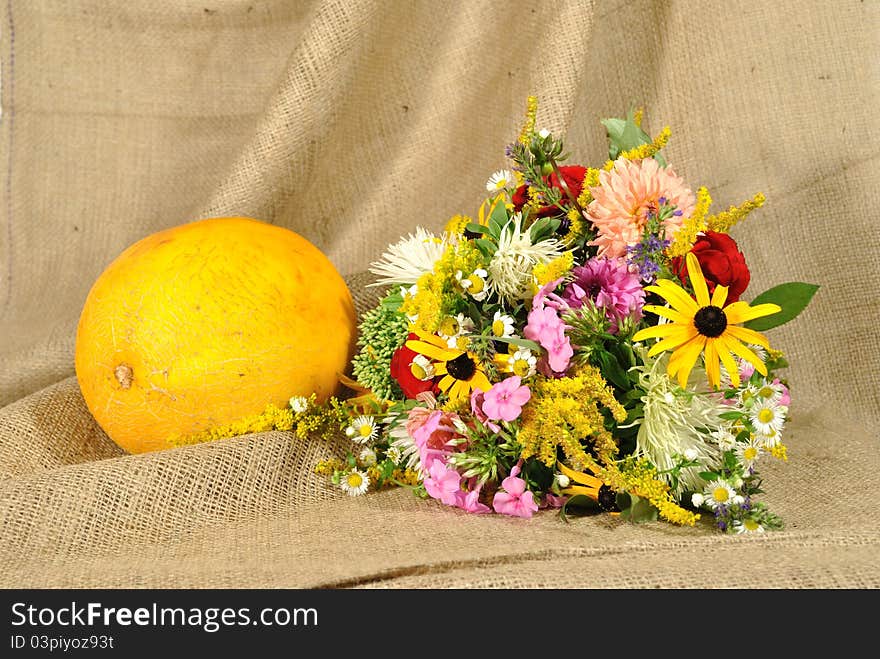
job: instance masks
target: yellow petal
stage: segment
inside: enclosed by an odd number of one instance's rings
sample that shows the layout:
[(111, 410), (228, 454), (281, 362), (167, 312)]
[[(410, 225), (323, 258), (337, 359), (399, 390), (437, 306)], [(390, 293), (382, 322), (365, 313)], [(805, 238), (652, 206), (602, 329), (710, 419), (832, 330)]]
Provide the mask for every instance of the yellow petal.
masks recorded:
[(727, 350), (735, 354), (749, 362), (755, 367), (757, 371), (763, 375), (767, 375), (767, 370), (765, 365), (759, 357), (750, 349), (735, 338), (728, 335), (723, 335), (719, 338)]
[(571, 486), (560, 491), (563, 495), (574, 495), (581, 494), (593, 499), (594, 500), (598, 500), (598, 487)]
[(486, 375), (481, 370), (477, 370), (469, 381), (470, 387), (481, 390), (486, 393), (492, 386)]
[(689, 375), (705, 345), (706, 337), (698, 334), (695, 337), (676, 350), (671, 359), (666, 373), (671, 377), (677, 373), (678, 381), (682, 388), (686, 387)]
[(680, 327), (680, 332), (673, 334), (653, 345), (647, 356), (652, 357), (666, 350), (672, 350), (692, 339), (697, 333), (696, 329), (692, 325), (690, 328), (686, 327)]
[(690, 317), (694, 315), (698, 309), (696, 301), (681, 287), (669, 280), (662, 279), (657, 281), (657, 285), (647, 287), (644, 289), (656, 293), (668, 301), (673, 308), (682, 313)]
[(695, 293), (696, 299), (700, 307), (709, 306), (710, 300), (707, 286), (698, 261), (692, 252), (686, 255), (688, 275)]
[(739, 387), (741, 383), (739, 372), (739, 369), (729, 350), (725, 341), (716, 341), (716, 346), (720, 359), (730, 376), (733, 387)]
[(668, 323), (663, 325), (659, 325), (643, 329), (636, 333), (633, 337), (633, 341), (636, 342), (651, 338), (658, 338), (670, 336), (681, 330), (683, 326), (675, 323)]
[(766, 349), (769, 349), (769, 342), (763, 334), (747, 328), (729, 325), (726, 329), (724, 334), (732, 336), (746, 343), (760, 346)]
[(770, 303), (760, 304), (753, 307), (744, 301), (738, 301), (725, 308), (724, 312), (727, 318), (729, 324), (738, 324), (761, 317), (767, 316), (781, 311), (781, 306)]
[(463, 381), (456, 379), (450, 390), (449, 395), (450, 399), (457, 399), (466, 396), (468, 392), (468, 385)]
[(684, 314), (668, 307), (655, 305), (644, 305), (643, 309), (646, 311), (680, 324), (690, 324), (692, 319)]
[(712, 295), (711, 301), (711, 305), (722, 308), (727, 299), (728, 291), (728, 287), (717, 285)]
[(407, 348), (426, 356), (433, 360), (440, 361), (446, 361), (454, 358), (460, 355), (462, 351), (457, 351), (451, 350), (446, 347), (442, 348), (426, 342), (417, 340), (408, 340), (405, 344)]
[(576, 471), (568, 467), (561, 462), (557, 462), (557, 467), (561, 473), (568, 477), (573, 482), (598, 488), (603, 484), (601, 480), (590, 474)]
[(445, 362), (440, 362), (435, 364), (435, 376), (448, 374), (447, 366)]
[(451, 387), (457, 382), (453, 377), (447, 374), (446, 376), (442, 378), (439, 384), (439, 389), (443, 392), (448, 392)]
[(716, 339), (708, 339), (706, 343), (705, 354), (705, 363), (709, 384), (714, 388), (720, 387), (720, 369), (719, 356), (716, 347)]

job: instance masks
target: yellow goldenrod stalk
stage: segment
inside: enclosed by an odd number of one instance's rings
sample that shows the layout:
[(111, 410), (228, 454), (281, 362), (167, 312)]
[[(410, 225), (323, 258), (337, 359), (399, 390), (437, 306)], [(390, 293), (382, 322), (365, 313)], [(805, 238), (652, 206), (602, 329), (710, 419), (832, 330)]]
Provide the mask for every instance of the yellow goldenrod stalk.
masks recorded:
[(336, 458), (331, 458), (320, 461), (314, 468), (314, 473), (318, 475), (331, 476), (336, 472), (344, 470), (347, 466), (343, 461)]
[(633, 120), (636, 126), (640, 127), (642, 122), (644, 110), (643, 108), (638, 108), (634, 114)]
[(728, 233), (732, 227), (744, 219), (750, 213), (765, 204), (766, 198), (763, 193), (757, 193), (752, 199), (744, 202), (739, 206), (732, 206), (726, 211), (721, 212), (706, 219), (706, 223), (709, 230), (721, 233)]
[(294, 414), (290, 408), (280, 408), (270, 403), (261, 414), (247, 416), (234, 422), (221, 425), (211, 429), (184, 436), (173, 436), (167, 441), (173, 446), (182, 446), (196, 444), (253, 433), (275, 430), (288, 431), (292, 429), (294, 424)]
[(446, 412), (455, 413), (459, 414), (469, 412), (470, 410), (470, 398), (465, 396), (456, 397), (447, 399), (440, 407), (440, 409)]
[(444, 230), (446, 234), (460, 236), (464, 234), (467, 225), (472, 222), (471, 218), (465, 215), (459, 214), (455, 214), (447, 223)]
[(526, 119), (521, 131), (518, 141), (524, 145), (528, 145), (530, 137), (534, 130), (536, 123), (536, 117), (538, 106), (538, 100), (536, 96), (529, 96), (527, 100), (527, 104)]
[(712, 201), (710, 194), (705, 187), (700, 187), (697, 193), (697, 200), (693, 213), (684, 222), (675, 234), (671, 244), (667, 249), (667, 255), (671, 257), (683, 257), (691, 250), (699, 232), (705, 231), (707, 227), (705, 218)]
[(599, 184), (599, 177), (600, 171), (595, 168), (588, 168), (585, 173), (581, 192), (578, 198), (578, 204), (582, 209), (586, 209), (593, 199), (591, 193), (591, 189)]
[(522, 425), (518, 438), (523, 446), (521, 457), (525, 459), (534, 456), (551, 468), (557, 462), (557, 445), (562, 447), (568, 461), (574, 469), (581, 470), (591, 462), (581, 443), (583, 439), (592, 438), (595, 450), (603, 461), (611, 461), (617, 449), (613, 438), (604, 426), (604, 418), (599, 408), (599, 403), (609, 409), (616, 420), (621, 423), (626, 417), (626, 411), (617, 401), (598, 369), (588, 365), (580, 368), (573, 376), (555, 379), (537, 378), (532, 386), (532, 399), (523, 410)]
[[(618, 155), (618, 158), (623, 158), (629, 160), (640, 160), (652, 157), (663, 148), (666, 146), (671, 136), (671, 130), (669, 126), (665, 126), (653, 141), (623, 152)], [(608, 159), (604, 166), (605, 171), (610, 171), (613, 167), (614, 161)]]
[(569, 272), (573, 266), (573, 252), (569, 251), (562, 254), (561, 256), (546, 263), (539, 263), (534, 266), (532, 272), (537, 288), (539, 288), (552, 281), (559, 279)]
[(787, 449), (785, 445), (780, 442), (774, 446), (769, 449), (769, 451), (774, 457), (783, 461), (787, 462)]
[(676, 524), (694, 526), (700, 515), (687, 510), (678, 505), (671, 497), (668, 484), (659, 478), (655, 469), (644, 457), (637, 460), (628, 459), (618, 463), (611, 463), (605, 467), (591, 466), (591, 470), (604, 482), (617, 492), (625, 492), (646, 499), (657, 508), (661, 518)]
[[(412, 486), (417, 486), (420, 481), (418, 471), (408, 469), (394, 469), (392, 473), (391, 478), (383, 482), (383, 487), (388, 488), (397, 486), (401, 484)], [(382, 471), (378, 466), (374, 466), (367, 469), (367, 474), (371, 487), (377, 487)]]

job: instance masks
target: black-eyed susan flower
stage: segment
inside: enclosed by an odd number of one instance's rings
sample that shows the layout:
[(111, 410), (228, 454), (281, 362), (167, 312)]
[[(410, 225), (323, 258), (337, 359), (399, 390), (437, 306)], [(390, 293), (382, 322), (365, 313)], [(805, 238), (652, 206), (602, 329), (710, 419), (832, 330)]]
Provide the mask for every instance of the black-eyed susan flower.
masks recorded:
[(760, 333), (737, 324), (779, 312), (781, 308), (775, 304), (760, 304), (753, 307), (743, 300), (725, 306), (728, 289), (724, 286), (717, 286), (710, 300), (707, 285), (696, 257), (690, 252), (686, 258), (689, 278), (695, 293), (695, 298), (671, 280), (661, 279), (653, 286), (647, 286), (646, 290), (656, 293), (666, 300), (672, 308), (655, 305), (645, 305), (644, 309), (664, 318), (670, 322), (638, 331), (633, 337), (634, 342), (654, 338), (661, 339), (649, 351), (649, 357), (667, 350), (673, 351), (666, 370), (669, 377), (676, 377), (683, 388), (699, 356), (703, 354), (709, 383), (714, 387), (720, 387), (720, 364), (724, 365), (735, 388), (740, 385), (739, 370), (733, 358), (734, 354), (749, 362), (763, 375), (767, 375), (766, 365), (746, 344), (753, 344), (769, 348), (768, 340)]
[(491, 386), (479, 358), (474, 354), (468, 351), (449, 347), (444, 339), (436, 335), (417, 332), (418, 339), (406, 341), (406, 347), (434, 361), (435, 376), (443, 376), (438, 385), (440, 391), (448, 394), (451, 399), (455, 399), (468, 396), (472, 390), (477, 389), (488, 391)]

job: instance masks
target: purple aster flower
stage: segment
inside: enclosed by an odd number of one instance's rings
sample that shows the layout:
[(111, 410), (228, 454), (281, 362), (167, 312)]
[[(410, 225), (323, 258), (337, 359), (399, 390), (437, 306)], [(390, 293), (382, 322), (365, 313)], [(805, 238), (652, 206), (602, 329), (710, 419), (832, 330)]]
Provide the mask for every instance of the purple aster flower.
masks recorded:
[(583, 265), (573, 269), (574, 280), (564, 290), (563, 297), (571, 308), (580, 308), (589, 300), (598, 308), (604, 309), (607, 317), (611, 323), (610, 331), (616, 334), (619, 321), (627, 317), (637, 320), (641, 318), (645, 295), (638, 275), (631, 273), (624, 262), (618, 259), (592, 258)]

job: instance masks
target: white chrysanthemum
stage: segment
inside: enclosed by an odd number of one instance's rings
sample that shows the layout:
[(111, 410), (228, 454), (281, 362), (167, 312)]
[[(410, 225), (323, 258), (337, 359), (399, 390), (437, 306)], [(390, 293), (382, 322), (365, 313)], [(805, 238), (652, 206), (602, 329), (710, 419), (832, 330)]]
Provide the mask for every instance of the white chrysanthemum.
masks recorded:
[(410, 372), (415, 378), (421, 381), (425, 381), (433, 379), (435, 375), (435, 368), (432, 362), (427, 357), (419, 354), (414, 357), (410, 365)]
[(357, 443), (366, 443), (372, 440), (375, 440), (378, 435), (378, 427), (373, 416), (361, 415), (353, 420), (349, 426), (345, 430), (347, 436)]
[(471, 273), (467, 275), (461, 271), (457, 271), (455, 276), (459, 286), (477, 301), (481, 301), (485, 300), (489, 292), (487, 281), (488, 273), (484, 268), (477, 268)]
[(421, 466), (419, 450), (415, 443), (414, 438), (407, 432), (405, 419), (393, 425), (388, 433), (390, 440), (389, 455), (392, 450), (397, 452), (398, 457), (393, 461), (398, 465), (421, 473)]
[(395, 446), (390, 446), (386, 451), (386, 457), (392, 462), (397, 465), (401, 462), (402, 456), (400, 449)]
[(366, 447), (359, 454), (358, 459), (361, 464), (366, 467), (370, 467), (375, 465), (377, 461), (377, 457), (376, 453), (372, 448)]
[(714, 510), (720, 506), (728, 506), (741, 503), (744, 501), (743, 497), (736, 492), (730, 483), (722, 479), (717, 479), (710, 482), (706, 487), (703, 493), (704, 497), (704, 504)]
[(352, 469), (351, 471), (343, 475), (340, 481), (340, 488), (351, 496), (358, 496), (366, 492), (369, 486), (369, 481), (366, 473), (357, 469)]
[(751, 469), (762, 453), (762, 444), (759, 440), (753, 439), (748, 442), (739, 443), (736, 448), (736, 455), (738, 460), (743, 466), (745, 470)]
[(417, 227), (414, 233), (394, 244), (389, 246), (387, 251), (381, 256), (383, 260), (371, 263), (369, 271), (381, 278), (369, 285), (374, 286), (393, 284), (403, 284), (408, 285), (416, 283), (422, 274), (432, 271), (436, 262), (444, 253), (449, 244), (447, 236), (438, 237), (421, 227)]
[(699, 472), (716, 468), (720, 463), (722, 452), (715, 437), (701, 430), (726, 428), (728, 422), (719, 416), (730, 409), (715, 398), (692, 391), (683, 391), (667, 374), (667, 354), (662, 355), (656, 359), (647, 358), (647, 350), (641, 347), (640, 352), (645, 363), (639, 370), (640, 387), (645, 393), (641, 399), (644, 405), (636, 445), (636, 454), (647, 458), (671, 485), (670, 475), (662, 473), (672, 469), (681, 460), (677, 456), (692, 455), (698, 465), (681, 469), (679, 481), (673, 494), (679, 497), (684, 490), (697, 491), (703, 487), (704, 481), (699, 477)]
[(298, 414), (304, 413), (308, 407), (308, 399), (302, 396), (295, 396), (290, 399), (289, 404), (293, 411)]
[(737, 520), (733, 522), (733, 530), (738, 534), (763, 533), (765, 530), (761, 524), (755, 520), (750, 518), (746, 518), (743, 520)]
[(771, 435), (774, 430), (776, 434), (781, 433), (784, 425), (787, 411), (787, 407), (774, 404), (766, 400), (759, 398), (750, 413), (750, 418), (757, 432), (763, 435)]
[(507, 223), (502, 230), (498, 242), (498, 247), (487, 268), (488, 272), (490, 289), (494, 291), (504, 300), (510, 303), (514, 303), (530, 298), (533, 294), (533, 285), (532, 271), (537, 264), (549, 262), (562, 254), (563, 248), (560, 242), (552, 238), (533, 244), (530, 235), (530, 231), (522, 228), (522, 216), (518, 212)]
[(502, 313), (499, 309), (494, 315), (491, 330), (494, 337), (510, 337), (514, 335), (514, 318), (507, 314)]
[(486, 184), (487, 191), (495, 193), (516, 188), (517, 184), (514, 172), (504, 169), (495, 172), (491, 175)]

